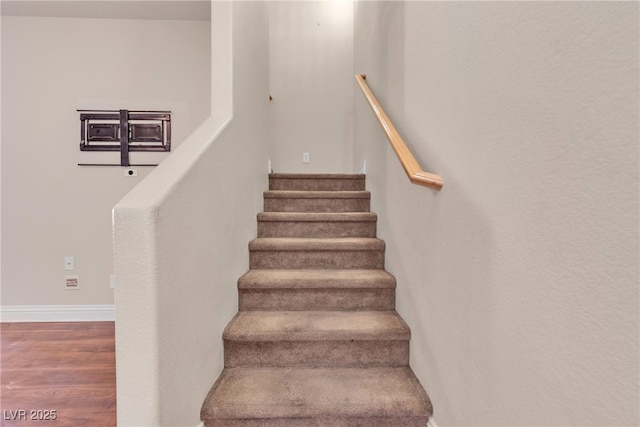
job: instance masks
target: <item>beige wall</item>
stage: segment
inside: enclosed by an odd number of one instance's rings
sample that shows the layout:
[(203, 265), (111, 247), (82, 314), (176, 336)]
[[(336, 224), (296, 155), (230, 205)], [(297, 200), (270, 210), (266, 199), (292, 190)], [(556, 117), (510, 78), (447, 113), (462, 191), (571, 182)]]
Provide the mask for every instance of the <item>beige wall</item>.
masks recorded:
[(213, 93), (222, 94), (213, 101), (214, 115), (186, 140), (180, 148), (114, 207), (114, 238), (116, 277), (116, 348), (118, 426), (196, 426), (199, 422), (200, 406), (223, 366), (222, 331), (237, 310), (237, 280), (248, 268), (248, 242), (256, 236), (256, 215), (262, 208), (262, 192), (267, 188), (268, 134), (268, 19), (265, 2), (212, 2), (212, 51), (215, 75)]
[[(177, 147), (210, 113), (210, 23), (206, 21), (148, 21), (124, 19), (39, 18), (2, 16), (2, 225), (2, 305), (54, 305), (113, 304), (113, 292), (108, 283), (112, 271), (111, 208), (153, 169), (137, 167), (138, 177), (125, 177), (120, 167), (77, 167), (78, 162), (100, 162), (119, 163), (119, 153), (80, 153), (78, 108), (137, 109), (167, 109), (172, 111), (173, 148)], [(64, 277), (67, 273), (80, 275), (81, 289), (72, 291), (64, 290)], [(158, 162), (166, 156), (132, 153), (132, 162)], [(75, 255), (75, 272), (64, 271), (64, 255)]]
[(360, 94), (356, 94), (354, 168), (365, 158), (374, 209), (381, 213), (378, 230), (387, 243), (387, 267), (398, 279), (398, 309), (412, 329), (411, 364), (433, 400), (438, 425), (515, 426), (639, 425), (638, 364), (638, 240), (638, 155), (638, 2), (356, 2), (355, 72), (367, 74), (367, 80), (425, 167), (445, 177), (442, 192), (410, 185), (384, 140)]
[[(325, 172), (351, 173), (353, 128), (353, 87), (351, 83), (353, 66), (353, 1), (279, 1), (269, 3), (270, 31), (270, 90), (274, 100), (269, 105), (270, 116), (271, 160), (275, 172)], [(303, 151), (310, 153), (310, 163), (302, 164)]]

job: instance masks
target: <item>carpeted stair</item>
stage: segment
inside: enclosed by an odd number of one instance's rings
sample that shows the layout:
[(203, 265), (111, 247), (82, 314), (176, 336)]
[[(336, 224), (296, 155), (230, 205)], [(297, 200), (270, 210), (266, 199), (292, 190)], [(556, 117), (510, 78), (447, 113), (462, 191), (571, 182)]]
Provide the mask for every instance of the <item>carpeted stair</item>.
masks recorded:
[(395, 279), (384, 270), (384, 242), (376, 238), (376, 215), (370, 212), (370, 194), (365, 189), (364, 175), (326, 175), (270, 174), (269, 189), (264, 195), (264, 212), (258, 214), (258, 237), (249, 244), (250, 270), (238, 280), (239, 310), (223, 333), (225, 367), (203, 403), (201, 417), (206, 426), (338, 426), (425, 426), (432, 413), (431, 401), (408, 365), (410, 330), (395, 310)]

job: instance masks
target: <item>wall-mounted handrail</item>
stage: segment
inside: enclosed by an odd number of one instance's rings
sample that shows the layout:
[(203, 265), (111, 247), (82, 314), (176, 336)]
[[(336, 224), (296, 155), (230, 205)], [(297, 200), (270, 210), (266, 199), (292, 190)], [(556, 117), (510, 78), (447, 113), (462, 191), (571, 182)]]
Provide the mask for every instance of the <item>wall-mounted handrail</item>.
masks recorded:
[(443, 187), (443, 180), (441, 176), (423, 171), (421, 167), (394, 126), (367, 84), (365, 75), (356, 75), (355, 77), (378, 121), (382, 127), (390, 143), (401, 163), (410, 181), (415, 184), (420, 185), (439, 190)]

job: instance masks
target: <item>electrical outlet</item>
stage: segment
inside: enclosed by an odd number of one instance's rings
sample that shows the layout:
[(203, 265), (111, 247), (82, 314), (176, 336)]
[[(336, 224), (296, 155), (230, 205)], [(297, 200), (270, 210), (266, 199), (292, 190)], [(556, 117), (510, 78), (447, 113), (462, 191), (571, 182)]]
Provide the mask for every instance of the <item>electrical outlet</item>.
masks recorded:
[(114, 274), (111, 274), (110, 277), (110, 288), (114, 289), (116, 284), (116, 278)]
[(65, 276), (65, 288), (68, 290), (72, 290), (81, 288), (80, 287), (79, 276), (77, 275), (67, 275), (69, 276)]
[(303, 163), (309, 163), (310, 161), (310, 157), (308, 152), (304, 152), (303, 155)]
[(65, 256), (64, 258), (65, 270), (74, 270), (75, 268), (74, 256)]
[(133, 177), (137, 177), (137, 169), (127, 168), (125, 169), (124, 170), (124, 176)]

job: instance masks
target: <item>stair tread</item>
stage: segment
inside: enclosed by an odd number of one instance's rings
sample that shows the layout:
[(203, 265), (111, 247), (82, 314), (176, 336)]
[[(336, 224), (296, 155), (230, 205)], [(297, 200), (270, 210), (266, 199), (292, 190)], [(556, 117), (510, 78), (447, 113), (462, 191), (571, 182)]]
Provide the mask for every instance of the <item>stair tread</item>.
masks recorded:
[(355, 237), (337, 238), (297, 238), (289, 237), (285, 238), (277, 237), (268, 237), (263, 238), (256, 238), (249, 243), (249, 250), (254, 251), (261, 251), (272, 250), (289, 251), (304, 250), (308, 251), (317, 250), (332, 250), (336, 251), (361, 250), (374, 250), (381, 251), (385, 249), (385, 245), (384, 241), (376, 238)]
[(239, 289), (271, 289), (288, 288), (295, 289), (334, 288), (359, 288), (363, 289), (386, 288), (395, 288), (396, 282), (394, 277), (384, 270), (380, 269), (351, 270), (343, 269), (313, 270), (298, 270), (255, 269), (247, 271), (239, 280), (238, 285)]
[(240, 341), (296, 341), (387, 340), (410, 340), (410, 329), (395, 311), (244, 311), (238, 313), (227, 326), (223, 334), (224, 339)]
[(370, 192), (362, 190), (360, 191), (328, 191), (324, 190), (320, 191), (308, 190), (268, 190), (263, 193), (264, 198), (297, 198), (302, 199), (306, 198), (311, 199), (370, 199)]
[(257, 215), (258, 221), (271, 221), (275, 222), (277, 221), (290, 222), (294, 221), (301, 222), (339, 222), (358, 221), (375, 222), (377, 219), (377, 214), (370, 212), (329, 212), (325, 213), (305, 212), (262, 212)]
[(316, 417), (363, 417), (367, 418), (382, 417), (429, 417), (432, 413), (432, 405), (426, 393), (409, 367), (353, 368), (244, 368), (225, 368), (207, 396), (201, 414), (203, 419), (262, 419)]

